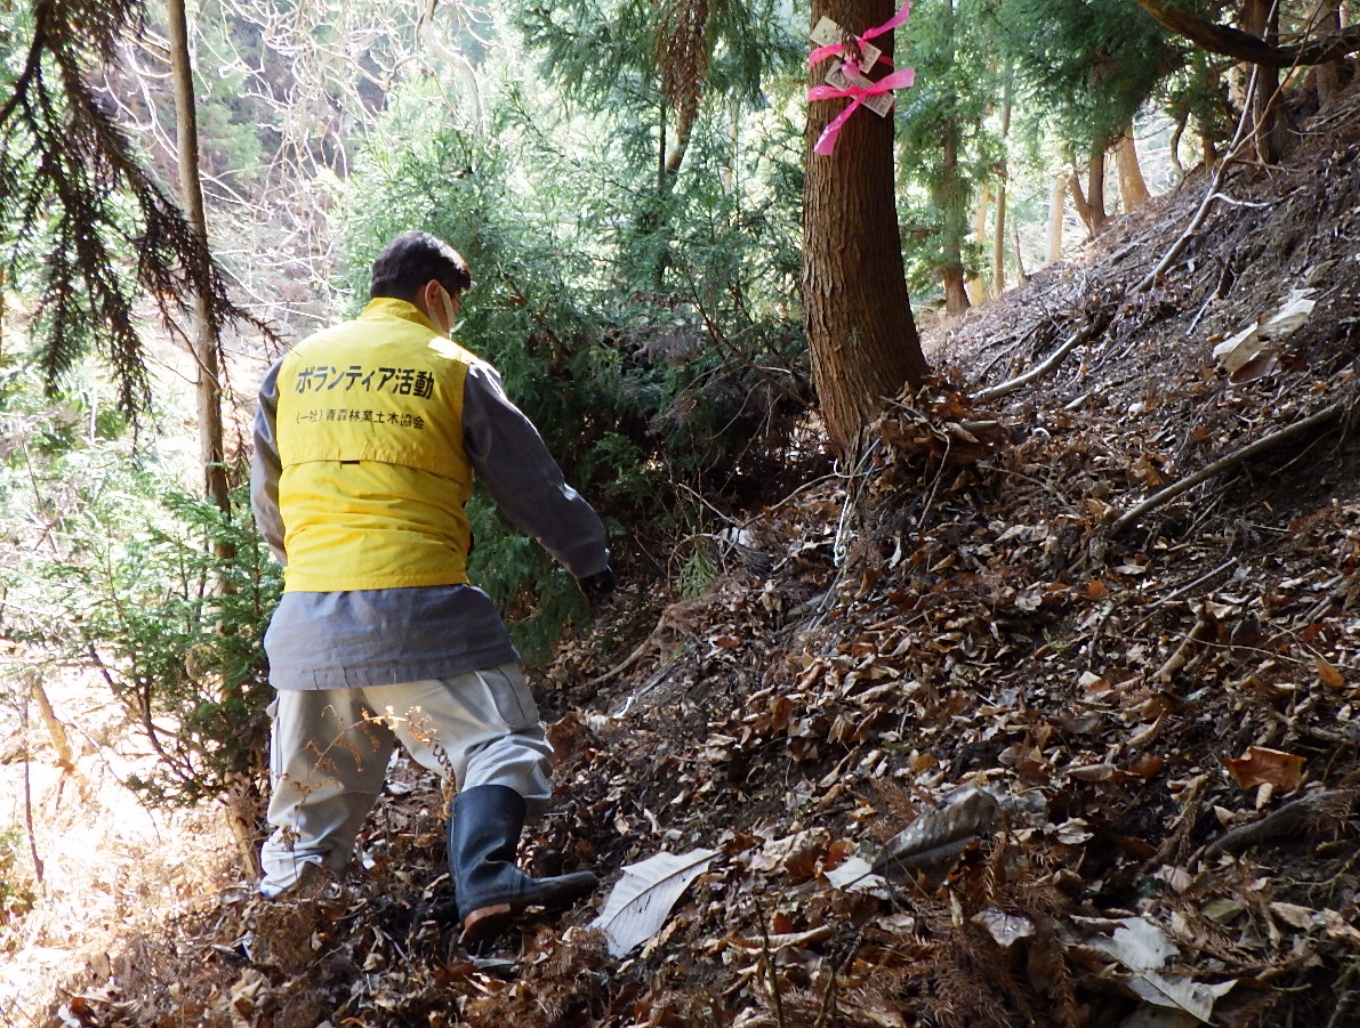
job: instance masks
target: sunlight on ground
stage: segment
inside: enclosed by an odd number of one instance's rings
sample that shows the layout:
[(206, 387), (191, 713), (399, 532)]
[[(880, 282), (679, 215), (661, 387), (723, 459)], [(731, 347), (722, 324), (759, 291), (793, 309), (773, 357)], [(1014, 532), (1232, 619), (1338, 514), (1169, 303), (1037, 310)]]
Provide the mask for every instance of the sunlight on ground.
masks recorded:
[(40, 1023), (62, 985), (88, 969), (103, 979), (108, 955), (116, 952), (120, 937), (192, 909), (232, 882), (235, 850), (222, 814), (211, 803), (196, 810), (149, 810), (121, 783), (133, 772), (146, 769), (153, 758), (144, 740), (118, 731), (124, 716), (95, 672), (70, 671), (59, 681), (45, 682), (57, 717), (67, 726), (76, 767), (69, 773), (56, 766), (56, 749), (35, 705), (30, 705), (28, 732), (32, 760), (27, 764), (35, 848), (43, 869), (43, 881), (35, 885), (26, 823), (25, 774), (20, 718), (13, 710), (0, 711), (7, 741), (0, 753), (0, 831), (16, 828), (21, 832), (21, 870), (37, 899), (30, 913), (0, 930), (0, 1023), (17, 1027)]

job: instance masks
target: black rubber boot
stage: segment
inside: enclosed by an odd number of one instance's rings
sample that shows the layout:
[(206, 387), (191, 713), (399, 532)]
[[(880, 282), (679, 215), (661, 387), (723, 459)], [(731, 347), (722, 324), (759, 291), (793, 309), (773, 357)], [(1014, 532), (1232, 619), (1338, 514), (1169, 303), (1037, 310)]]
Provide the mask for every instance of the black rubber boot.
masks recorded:
[(597, 876), (586, 871), (536, 880), (516, 865), (516, 853), (526, 813), (525, 800), (512, 788), (496, 785), (472, 787), (455, 797), (449, 836), (449, 857), (465, 944), (487, 940), (499, 935), (515, 915), (532, 906), (559, 910), (590, 894), (598, 885)]

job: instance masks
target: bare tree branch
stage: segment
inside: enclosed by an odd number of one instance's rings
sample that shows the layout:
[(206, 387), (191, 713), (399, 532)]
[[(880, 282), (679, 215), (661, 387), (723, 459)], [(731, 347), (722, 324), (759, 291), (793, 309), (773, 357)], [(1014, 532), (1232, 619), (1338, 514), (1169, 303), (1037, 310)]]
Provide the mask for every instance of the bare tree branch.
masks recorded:
[(1293, 46), (1273, 46), (1256, 36), (1233, 27), (1220, 25), (1167, 6), (1160, 0), (1133, 0), (1161, 25), (1210, 52), (1274, 68), (1318, 65), (1341, 59), (1360, 50), (1360, 24), (1313, 38)]

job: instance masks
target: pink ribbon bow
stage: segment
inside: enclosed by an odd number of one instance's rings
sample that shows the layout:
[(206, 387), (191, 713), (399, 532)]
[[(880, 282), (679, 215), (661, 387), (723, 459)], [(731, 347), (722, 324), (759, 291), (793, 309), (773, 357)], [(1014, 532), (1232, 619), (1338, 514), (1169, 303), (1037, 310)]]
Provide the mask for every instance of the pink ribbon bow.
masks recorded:
[(814, 152), (819, 155), (828, 156), (832, 154), (841, 128), (858, 107), (862, 105), (868, 97), (888, 93), (896, 89), (911, 87), (914, 82), (914, 68), (904, 68), (891, 74), (867, 87), (850, 86), (843, 89), (824, 85), (811, 88), (806, 99), (810, 101), (843, 98), (851, 98), (853, 102), (826, 126), (814, 147)]
[[(866, 86), (849, 85), (844, 88), (822, 85), (810, 88), (807, 95), (808, 102), (849, 97), (853, 101), (825, 128), (814, 147), (814, 153), (827, 157), (833, 153), (840, 130), (851, 115), (868, 97), (889, 93), (897, 89), (914, 85), (914, 68), (904, 68)], [(878, 27), (867, 30), (855, 39), (861, 50), (865, 42), (905, 24), (910, 12), (909, 0), (892, 18)], [(807, 59), (810, 67), (831, 56), (846, 50), (845, 44), (840, 43), (815, 48)], [(848, 74), (858, 70), (862, 75), (871, 69), (859, 65), (859, 61), (846, 61), (845, 66)], [(890, 59), (880, 55), (879, 60), (891, 65)]]
[[(910, 0), (907, 0), (896, 14), (886, 22), (879, 26), (868, 30), (856, 38), (857, 48), (862, 51), (864, 44), (876, 37), (903, 25), (907, 21), (910, 11)], [(844, 42), (815, 48), (808, 57), (808, 64), (811, 68), (826, 58), (845, 51), (846, 48)], [(890, 65), (893, 61), (881, 55), (878, 59)], [(867, 67), (861, 66), (860, 71), (866, 75), (872, 66)]]

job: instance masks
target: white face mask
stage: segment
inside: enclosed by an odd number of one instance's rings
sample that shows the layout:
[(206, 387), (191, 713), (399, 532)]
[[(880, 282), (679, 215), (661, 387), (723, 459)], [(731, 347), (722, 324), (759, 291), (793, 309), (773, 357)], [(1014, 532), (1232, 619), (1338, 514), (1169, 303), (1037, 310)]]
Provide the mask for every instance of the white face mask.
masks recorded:
[(441, 285), (439, 289), (440, 300), (442, 304), (445, 323), (444, 329), (445, 335), (450, 335), (454, 328), (457, 315), (457, 308), (452, 298), (446, 289)]

